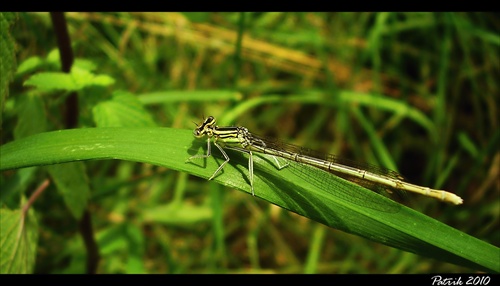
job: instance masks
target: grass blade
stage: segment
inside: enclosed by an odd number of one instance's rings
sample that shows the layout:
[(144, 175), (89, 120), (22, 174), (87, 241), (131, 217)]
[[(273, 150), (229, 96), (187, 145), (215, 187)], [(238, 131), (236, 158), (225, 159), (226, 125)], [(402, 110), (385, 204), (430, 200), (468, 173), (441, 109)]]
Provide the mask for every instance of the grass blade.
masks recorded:
[[(500, 249), (424, 215), (347, 181), (331, 176), (323, 187), (313, 181), (304, 180), (299, 173), (288, 167), (278, 171), (268, 157), (255, 156), (255, 173), (254, 184), (257, 196), (269, 202), (334, 228), (413, 253), (484, 271), (500, 272)], [(223, 159), (214, 151), (214, 157), (185, 164), (186, 159), (195, 154), (204, 152), (205, 141), (195, 141), (190, 130), (185, 130), (166, 128), (88, 128), (56, 131), (38, 134), (5, 144), (0, 149), (0, 170), (5, 170), (83, 160), (108, 159), (117, 159), (149, 163), (159, 165), (205, 178), (210, 176)], [(250, 192), (247, 176), (247, 156), (229, 151), (230, 161), (221, 174), (214, 178), (216, 182), (245, 191)], [(312, 172), (317, 172), (320, 177), (323, 171), (313, 168)]]

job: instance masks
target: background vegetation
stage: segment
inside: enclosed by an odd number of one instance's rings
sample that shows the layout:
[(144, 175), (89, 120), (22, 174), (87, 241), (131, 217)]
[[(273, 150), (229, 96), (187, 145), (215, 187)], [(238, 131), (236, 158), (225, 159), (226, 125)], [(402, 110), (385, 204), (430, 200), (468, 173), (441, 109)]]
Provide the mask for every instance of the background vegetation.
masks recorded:
[[(276, 137), (295, 144), (397, 170), (411, 182), (454, 192), (466, 200), (462, 206), (453, 206), (409, 193), (409, 207), (458, 230), (482, 241), (497, 254), (500, 240), (499, 217), (499, 169), (500, 164), (498, 114), (500, 22), (496, 14), (484, 13), (65, 13), (66, 23), (62, 22), (61, 14), (36, 13), (18, 14), (2, 13), (2, 108), (1, 157), (2, 272), (69, 273), (97, 272), (102, 273), (406, 273), (500, 271), (500, 260), (470, 268), (421, 256), (366, 239), (327, 226), (249, 195), (242, 174), (230, 168), (213, 182), (206, 181), (217, 161), (189, 165), (179, 160), (204, 151), (204, 144), (189, 143), (190, 153), (176, 153), (187, 141), (186, 133), (169, 129), (155, 137), (147, 135), (164, 127), (190, 130), (207, 115), (217, 116), (219, 125), (242, 125), (261, 135)], [(97, 133), (60, 134), (45, 141), (28, 136), (46, 131), (93, 127), (126, 127), (107, 137), (128, 135), (127, 144), (144, 144), (146, 151), (135, 154), (111, 154), (103, 147), (99, 157), (109, 159), (40, 166), (64, 161), (36, 155), (36, 148), (59, 144), (81, 144), (78, 155)], [(10, 142), (27, 142), (15, 159), (23, 169), (6, 166)], [(58, 53), (66, 25), (74, 59), (73, 65)], [(148, 147), (163, 140), (171, 153)], [(244, 157), (231, 162), (243, 171), (246, 164)], [(262, 188), (263, 198), (271, 202), (267, 189)], [(460, 242), (456, 237), (445, 237), (451, 244)], [(159, 161), (164, 153), (173, 163)], [(424, 229), (432, 240), (435, 229)], [(86, 159), (75, 155), (70, 161)]]

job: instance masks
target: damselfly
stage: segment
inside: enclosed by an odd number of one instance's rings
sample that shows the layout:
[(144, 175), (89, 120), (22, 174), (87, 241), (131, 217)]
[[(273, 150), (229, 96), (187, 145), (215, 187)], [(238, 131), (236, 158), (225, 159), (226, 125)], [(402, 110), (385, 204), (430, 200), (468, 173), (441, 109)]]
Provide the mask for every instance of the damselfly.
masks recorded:
[[(209, 116), (202, 124), (196, 127), (193, 133), (196, 138), (200, 138), (207, 137), (207, 154), (191, 156), (187, 161), (198, 158), (206, 158), (211, 156), (211, 142), (220, 150), (225, 160), (212, 175), (209, 180), (213, 179), (223, 168), (229, 161), (230, 159), (224, 149), (230, 149), (249, 154), (248, 169), (252, 195), (255, 195), (253, 184), (253, 152), (271, 155), (276, 163), (279, 170), (285, 167), (289, 164), (281, 165), (276, 157), (319, 168), (333, 174), (358, 184), (365, 185), (381, 186), (389, 189), (407, 191), (438, 199), (443, 201), (457, 205), (462, 204), (463, 200), (458, 196), (452, 193), (442, 190), (437, 190), (412, 184), (405, 182), (402, 176), (397, 172), (365, 164), (361, 164), (332, 155), (322, 155), (318, 152), (303, 148), (276, 140), (259, 137), (249, 132), (247, 128), (243, 127), (222, 127), (216, 126), (216, 120), (213, 116)], [(366, 184), (359, 183), (366, 182)]]

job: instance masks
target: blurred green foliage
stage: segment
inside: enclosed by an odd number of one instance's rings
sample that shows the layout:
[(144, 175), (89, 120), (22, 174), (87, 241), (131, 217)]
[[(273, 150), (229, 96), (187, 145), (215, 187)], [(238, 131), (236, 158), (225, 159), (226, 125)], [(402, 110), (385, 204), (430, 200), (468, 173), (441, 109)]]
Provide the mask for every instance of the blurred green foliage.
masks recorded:
[[(452, 191), (464, 198), (464, 206), (452, 206), (419, 196), (410, 195), (410, 207), (472, 236), (498, 247), (500, 243), (499, 214), (500, 131), (498, 127), (500, 52), (500, 23), (495, 13), (212, 13), (65, 13), (75, 60), (71, 74), (62, 74), (54, 30), (48, 13), (2, 13), (3, 33), (12, 37), (2, 37), (2, 74), (13, 76), (2, 78), (1, 144), (42, 132), (63, 129), (65, 100), (71, 91), (78, 91), (78, 128), (112, 126), (138, 127), (157, 126), (190, 129), (206, 115), (217, 116), (220, 125), (242, 125), (261, 135), (276, 137), (291, 143), (398, 170), (413, 183)], [(227, 187), (153, 164), (101, 159), (68, 168), (40, 167), (3, 171), (1, 178), (2, 225), (13, 225), (26, 201), (46, 178), (58, 178), (34, 202), (29, 213), (29, 223), (36, 226), (38, 235), (31, 229), (27, 234), (24, 249), (37, 250), (26, 259), (36, 256), (34, 273), (84, 273), (87, 253), (78, 230), (78, 219), (84, 206), (90, 213), (100, 256), (98, 273), (403, 273), (470, 272), (475, 270), (412, 254), (333, 229)], [(83, 189), (80, 199), (71, 195), (70, 188)], [(78, 178), (78, 188), (65, 178)], [(29, 267), (19, 268), (18, 272), (31, 272)], [(10, 90), (3, 89), (11, 78)]]

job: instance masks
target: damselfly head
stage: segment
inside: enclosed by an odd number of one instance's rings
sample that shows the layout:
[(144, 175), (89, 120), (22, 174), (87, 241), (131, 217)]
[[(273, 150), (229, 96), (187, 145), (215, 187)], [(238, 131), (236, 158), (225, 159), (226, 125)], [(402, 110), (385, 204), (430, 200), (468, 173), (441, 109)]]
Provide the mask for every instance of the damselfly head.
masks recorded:
[(214, 128), (216, 121), (216, 119), (212, 116), (207, 117), (200, 126), (195, 123), (197, 127), (194, 129), (193, 134), (196, 138), (200, 138), (204, 136), (205, 135), (209, 135), (209, 137), (210, 137), (212, 133), (212, 129)]
[(207, 117), (204, 121), (202, 125), (212, 126), (216, 124), (216, 119), (212, 116), (208, 116), (210, 117)]

